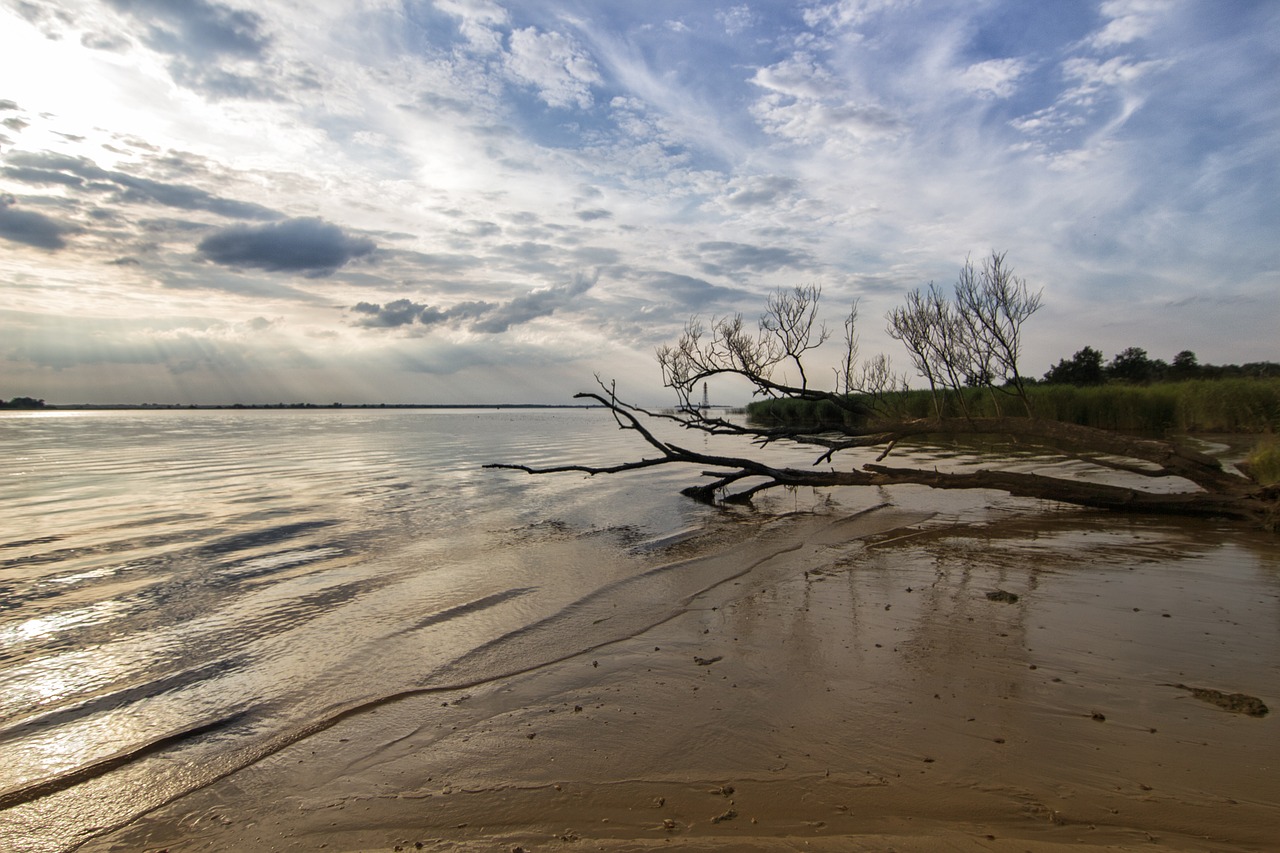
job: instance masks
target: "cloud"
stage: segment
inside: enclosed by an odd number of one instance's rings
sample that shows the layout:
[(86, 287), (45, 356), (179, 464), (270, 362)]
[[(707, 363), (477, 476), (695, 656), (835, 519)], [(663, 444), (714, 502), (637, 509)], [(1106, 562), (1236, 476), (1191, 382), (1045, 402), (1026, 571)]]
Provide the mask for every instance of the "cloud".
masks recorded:
[(869, 98), (855, 99), (849, 96), (849, 86), (807, 53), (801, 52), (787, 59), (769, 66), (758, 68), (750, 81), (767, 93), (751, 105), (751, 112), (767, 132), (802, 144), (823, 143), (838, 145), (900, 134), (906, 129), (904, 121), (893, 112), (879, 105)]
[(598, 281), (598, 272), (590, 277), (577, 272), (569, 284), (536, 290), (517, 297), (485, 314), (482, 319), (473, 324), (473, 330), (486, 333), (498, 333), (507, 331), (511, 326), (526, 323), (537, 318), (550, 315), (563, 308), (571, 305), (574, 299), (589, 290)]
[(222, 229), (204, 238), (198, 245), (200, 253), (216, 263), (233, 267), (250, 267), (274, 271), (302, 272), (314, 275), (326, 275), (355, 259), (372, 253), (376, 247), (373, 241), (367, 238), (348, 235), (337, 226), (316, 218), (297, 218), (260, 226), (240, 225)]
[(159, 51), (201, 61), (207, 61), (226, 56), (261, 59), (270, 41), (262, 32), (263, 19), (255, 12), (200, 0), (105, 0), (109, 5), (134, 17), (146, 26), (148, 44)]
[(731, 36), (736, 36), (754, 25), (755, 19), (748, 5), (740, 5), (724, 9), (717, 10), (715, 16), (723, 25), (727, 34)]
[(510, 35), (510, 50), (507, 60), (507, 67), (516, 79), (537, 89), (540, 98), (549, 106), (563, 108), (576, 105), (583, 110), (592, 106), (591, 86), (602, 82), (599, 72), (589, 56), (569, 37), (557, 32), (540, 32), (534, 28), (517, 29)]
[(479, 301), (466, 301), (445, 309), (403, 298), (383, 304), (362, 301), (348, 309), (355, 317), (353, 325), (366, 328), (397, 329), (435, 326), (442, 324), (457, 324), (470, 321), (469, 330), (485, 334), (497, 334), (544, 316), (548, 316), (568, 306), (598, 282), (599, 272), (589, 275), (575, 273), (567, 284), (534, 290), (502, 303)]
[(8, 99), (0, 99), (0, 111), (5, 111), (18, 110), (19, 108), (17, 103)]
[(124, 36), (112, 33), (86, 32), (81, 37), (80, 42), (84, 47), (95, 50), (102, 50), (111, 52), (122, 53), (131, 46), (131, 41)]
[(202, 210), (228, 218), (268, 220), (280, 218), (280, 214), (259, 204), (223, 198), (191, 185), (163, 182), (135, 176), (122, 172), (103, 169), (87, 158), (48, 152), (17, 152), (9, 153), (6, 159), (10, 165), (3, 173), (12, 179), (35, 184), (60, 184), (98, 190), (106, 188), (115, 190), (120, 201), (150, 202), (185, 210)]
[(723, 304), (747, 298), (748, 294), (741, 290), (714, 285), (704, 279), (677, 273), (663, 271), (654, 273), (641, 279), (648, 288), (653, 291), (661, 298), (673, 301), (683, 310), (701, 311), (715, 304)]
[(745, 208), (776, 205), (780, 200), (800, 189), (799, 181), (790, 177), (771, 175), (769, 176), (751, 176), (735, 182), (724, 202), (732, 207)]
[(817, 261), (806, 252), (774, 247), (762, 247), (727, 241), (708, 241), (697, 244), (701, 268), (710, 274), (715, 274), (737, 279), (742, 278), (744, 272), (761, 273), (775, 272), (782, 269), (801, 269), (814, 266)]
[(85, 180), (80, 176), (60, 171), (18, 166), (9, 166), (0, 170), (0, 174), (14, 181), (35, 185), (58, 185), (78, 187), (83, 186)]
[(1008, 98), (1015, 93), (1019, 79), (1025, 75), (1029, 69), (1028, 63), (1023, 60), (1015, 58), (1003, 58), (984, 61), (968, 66), (957, 78), (958, 85), (964, 90), (983, 97)]
[(613, 218), (612, 212), (604, 209), (597, 208), (578, 211), (575, 215), (582, 221), (587, 222)]
[(66, 242), (63, 235), (77, 232), (79, 228), (58, 221), (38, 212), (16, 209), (17, 200), (13, 195), (0, 194), (0, 236), (11, 241), (39, 248), (55, 251), (66, 247)]
[(1105, 27), (1088, 40), (1094, 48), (1104, 48), (1127, 44), (1148, 36), (1156, 27), (1162, 14), (1168, 12), (1171, 4), (1164, 0), (1108, 0), (1101, 4), (1099, 11), (1105, 17), (1110, 19)]
[(475, 318), (494, 308), (493, 304), (480, 301), (463, 302), (448, 309), (441, 309), (425, 303), (417, 303), (404, 298), (384, 304), (360, 302), (348, 309), (359, 316), (354, 325), (367, 328), (397, 328), (415, 325), (429, 326)]
[(838, 0), (838, 2), (817, 4), (804, 11), (804, 18), (807, 24), (812, 27), (827, 24), (836, 29), (855, 27), (886, 11), (915, 5), (918, 0)]
[[(267, 64), (268, 50), (273, 40), (265, 33), (264, 20), (258, 13), (204, 0), (105, 0), (115, 9), (131, 16), (145, 27), (144, 42), (151, 48), (170, 57), (169, 71), (177, 83), (212, 96), (254, 99), (275, 99), (278, 95), (274, 74)], [(119, 39), (94, 35), (95, 47), (118, 49)]]

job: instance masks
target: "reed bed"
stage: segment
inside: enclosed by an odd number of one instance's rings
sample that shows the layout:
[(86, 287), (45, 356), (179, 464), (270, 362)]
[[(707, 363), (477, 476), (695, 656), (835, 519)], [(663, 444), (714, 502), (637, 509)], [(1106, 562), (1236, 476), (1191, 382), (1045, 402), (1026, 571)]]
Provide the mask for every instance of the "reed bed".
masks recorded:
[[(1280, 433), (1280, 378), (1203, 380), (1137, 385), (1115, 383), (1101, 386), (1038, 385), (1027, 388), (1035, 416), (1104, 429), (1136, 433)], [(814, 402), (788, 399), (753, 402), (746, 410), (752, 418), (762, 422), (794, 426), (856, 426), (867, 419), (845, 411), (829, 401)], [(1024, 414), (1023, 403), (1009, 395), (984, 389), (965, 389), (964, 404), (972, 417)], [(933, 416), (933, 397), (928, 391), (909, 391), (888, 401), (895, 417), (917, 418)], [(963, 408), (953, 394), (947, 401), (942, 414), (952, 417), (963, 416)]]

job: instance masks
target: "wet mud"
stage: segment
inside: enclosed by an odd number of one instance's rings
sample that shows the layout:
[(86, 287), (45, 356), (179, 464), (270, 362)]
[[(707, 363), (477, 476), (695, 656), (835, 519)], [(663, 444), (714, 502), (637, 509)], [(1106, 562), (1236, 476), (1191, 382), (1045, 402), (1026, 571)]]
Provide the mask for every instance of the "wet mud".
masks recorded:
[(440, 689), (373, 705), (82, 847), (83, 851), (176, 850), (575, 850), (1116, 850), (1259, 851), (1272, 849), (1280, 819), (1280, 738), (1265, 705), (1280, 678), (1280, 552), (1273, 539), (1213, 526), (1129, 519), (996, 499), (980, 514), (922, 512), (925, 499), (906, 489), (894, 505), (853, 517), (816, 518), (763, 531), (760, 540), (639, 575), (438, 670)]

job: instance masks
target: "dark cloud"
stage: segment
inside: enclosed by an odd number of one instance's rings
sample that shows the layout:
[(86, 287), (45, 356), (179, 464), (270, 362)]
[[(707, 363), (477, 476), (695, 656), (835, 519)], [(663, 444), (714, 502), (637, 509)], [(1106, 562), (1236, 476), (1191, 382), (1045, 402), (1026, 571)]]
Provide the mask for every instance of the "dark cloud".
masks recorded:
[(586, 222), (612, 218), (613, 214), (609, 211), (604, 209), (590, 209), (579, 211), (575, 215), (581, 220)]
[(0, 194), (0, 237), (15, 242), (43, 249), (54, 250), (62, 249), (66, 244), (63, 235), (78, 232), (78, 227), (62, 223), (39, 212), (17, 209), (15, 196)]
[(731, 206), (748, 208), (775, 204), (780, 199), (796, 191), (799, 185), (795, 179), (777, 176), (769, 176), (752, 181), (745, 186), (731, 193), (725, 200)]
[(589, 290), (599, 280), (597, 274), (590, 275), (576, 274), (568, 284), (534, 291), (518, 296), (507, 302), (498, 304), (480, 301), (464, 302), (444, 309), (402, 298), (385, 304), (360, 302), (348, 309), (355, 315), (354, 324), (366, 328), (402, 328), (471, 321), (469, 328), (476, 332), (491, 334), (505, 332), (510, 328), (553, 313), (572, 304), (575, 298)]
[(367, 328), (395, 328), (417, 324), (427, 326), (470, 319), (480, 316), (494, 308), (493, 304), (479, 301), (465, 302), (444, 310), (422, 303), (417, 303), (407, 299), (400, 299), (384, 304), (359, 302), (349, 310), (360, 315), (355, 324)]
[(51, 185), (80, 186), (84, 185), (84, 179), (77, 175), (59, 171), (26, 167), (18, 167), (8, 166), (0, 171), (6, 178), (23, 183), (38, 185)]
[(326, 275), (354, 259), (372, 253), (376, 247), (371, 239), (346, 234), (337, 226), (317, 218), (296, 218), (277, 223), (258, 226), (235, 226), (219, 230), (203, 239), (197, 248), (207, 258), (219, 264), (235, 267), (250, 267), (268, 270), (301, 272), (313, 275)]
[(150, 202), (185, 210), (202, 210), (229, 218), (265, 220), (281, 218), (279, 213), (257, 204), (227, 199), (185, 184), (168, 183), (103, 169), (87, 158), (48, 152), (19, 152), (8, 154), (5, 175), (16, 180), (39, 184), (59, 183), (69, 186), (80, 186), (77, 178), (92, 182), (84, 186), (88, 189), (115, 192), (120, 200), (132, 202)]
[(775, 247), (762, 247), (726, 241), (711, 241), (698, 244), (700, 264), (705, 272), (737, 277), (745, 271), (760, 273), (772, 272), (786, 268), (797, 268), (814, 265), (815, 261), (809, 253)]
[(175, 62), (169, 68), (176, 82), (215, 98), (236, 98), (248, 100), (280, 100), (281, 96), (270, 78), (260, 75), (246, 75), (224, 69), (196, 64)]
[(696, 311), (704, 309), (714, 304), (741, 300), (750, 297), (745, 291), (715, 285), (703, 279), (670, 272), (659, 272), (644, 280), (647, 286), (664, 297)]
[(578, 273), (569, 284), (533, 291), (519, 296), (489, 312), (472, 326), (474, 331), (486, 333), (500, 333), (515, 325), (519, 325), (540, 317), (549, 315), (560, 309), (571, 305), (574, 299), (589, 290), (598, 280), (598, 273), (588, 276)]
[(3, 120), (0, 124), (12, 131), (18, 132), (29, 126), (28, 122), (16, 117), (11, 117)]
[(167, 183), (115, 173), (112, 173), (112, 179), (123, 188), (121, 195), (123, 199), (131, 201), (153, 201), (163, 205), (186, 210), (203, 210), (229, 218), (262, 220), (279, 218), (280, 213), (257, 204), (222, 198), (191, 186)]
[[(264, 31), (264, 19), (255, 12), (201, 0), (106, 0), (111, 6), (132, 16), (146, 27), (143, 41), (152, 48), (171, 57), (169, 69), (176, 82), (211, 96), (253, 99), (275, 99), (279, 95), (271, 84), (273, 76), (264, 66), (272, 39)], [(220, 65), (223, 61), (259, 63), (260, 67), (249, 74)]]
[(573, 258), (578, 264), (596, 266), (615, 264), (621, 259), (621, 252), (612, 248), (593, 246), (585, 246), (574, 249), (571, 253)]
[(109, 5), (132, 16), (147, 27), (146, 41), (152, 48), (168, 54), (180, 55), (189, 59), (207, 61), (226, 56), (242, 58), (262, 58), (271, 40), (262, 31), (263, 18), (253, 11), (233, 8), (204, 0), (107, 0)]
[(0, 111), (16, 110), (20, 108), (17, 103), (11, 100), (5, 99), (0, 99)]

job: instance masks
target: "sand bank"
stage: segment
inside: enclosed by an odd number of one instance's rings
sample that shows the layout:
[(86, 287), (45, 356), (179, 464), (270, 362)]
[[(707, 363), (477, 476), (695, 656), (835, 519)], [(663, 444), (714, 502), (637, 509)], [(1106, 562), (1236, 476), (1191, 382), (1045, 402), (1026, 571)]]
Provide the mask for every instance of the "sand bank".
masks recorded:
[[(582, 655), (473, 687), (404, 699), (353, 717), (88, 844), (83, 850), (731, 850), (1280, 850), (1280, 739), (1276, 713), (1249, 717), (1201, 700), (1188, 687), (1238, 692), (1280, 705), (1280, 547), (1271, 539), (1200, 525), (1142, 522), (1077, 511), (994, 518), (987, 524), (955, 526), (921, 514), (887, 508), (844, 523), (815, 518), (769, 530), (756, 545), (712, 557), (747, 564), (752, 550), (773, 555), (739, 577), (678, 600), (671, 619)], [(1017, 595), (1016, 601), (988, 598), (997, 589)]]

